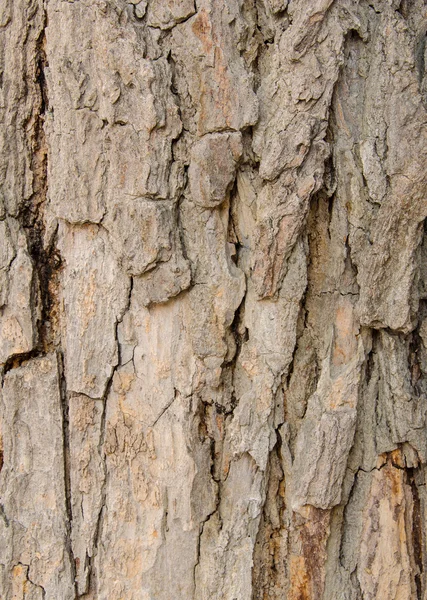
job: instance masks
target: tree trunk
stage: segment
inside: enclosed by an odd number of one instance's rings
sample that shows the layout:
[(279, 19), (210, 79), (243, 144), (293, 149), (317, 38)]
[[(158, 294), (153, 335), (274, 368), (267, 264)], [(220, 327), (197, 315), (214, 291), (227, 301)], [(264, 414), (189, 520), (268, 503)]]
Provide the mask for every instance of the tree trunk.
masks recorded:
[(0, 598), (7, 600), (426, 600), (427, 326), (427, 104), (426, 51), (427, 7), (422, 0), (101, 0), (0, 0), (0, 359), (2, 378), (0, 401)]

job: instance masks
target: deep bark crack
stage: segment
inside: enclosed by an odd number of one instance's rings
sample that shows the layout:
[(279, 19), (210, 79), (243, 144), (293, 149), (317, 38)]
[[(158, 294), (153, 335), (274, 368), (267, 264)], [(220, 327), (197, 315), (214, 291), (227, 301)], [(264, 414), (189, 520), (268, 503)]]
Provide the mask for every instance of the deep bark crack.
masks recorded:
[(67, 390), (64, 368), (64, 359), (62, 353), (57, 352), (58, 367), (59, 389), (61, 401), (62, 417), (63, 448), (64, 470), (64, 488), (67, 520), (65, 525), (66, 531), (65, 546), (69, 556), (72, 581), (72, 585), (76, 599), (78, 598), (78, 594), (76, 578), (76, 562), (73, 550), (72, 539), (72, 524), (73, 520), (72, 513), (71, 482), (70, 459), (70, 434), (69, 411), (69, 398)]

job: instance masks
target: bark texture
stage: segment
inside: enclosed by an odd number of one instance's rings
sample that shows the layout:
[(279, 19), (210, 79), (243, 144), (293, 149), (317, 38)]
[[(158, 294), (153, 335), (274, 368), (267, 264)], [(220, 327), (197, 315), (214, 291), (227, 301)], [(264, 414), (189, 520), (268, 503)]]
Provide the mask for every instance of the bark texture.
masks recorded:
[(0, 598), (10, 600), (426, 600), (427, 328), (427, 103), (426, 2), (420, 0), (0, 0)]

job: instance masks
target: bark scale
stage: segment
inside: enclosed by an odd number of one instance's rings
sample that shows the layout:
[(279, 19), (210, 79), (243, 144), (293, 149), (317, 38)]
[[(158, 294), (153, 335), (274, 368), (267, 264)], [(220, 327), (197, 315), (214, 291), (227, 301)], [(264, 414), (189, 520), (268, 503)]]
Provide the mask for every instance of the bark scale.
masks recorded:
[(0, 596), (6, 600), (170, 600), (426, 600), (427, 324), (427, 135), (426, 48), (427, 9), (423, 0), (134, 0), (2, 0), (0, 7), (0, 297)]

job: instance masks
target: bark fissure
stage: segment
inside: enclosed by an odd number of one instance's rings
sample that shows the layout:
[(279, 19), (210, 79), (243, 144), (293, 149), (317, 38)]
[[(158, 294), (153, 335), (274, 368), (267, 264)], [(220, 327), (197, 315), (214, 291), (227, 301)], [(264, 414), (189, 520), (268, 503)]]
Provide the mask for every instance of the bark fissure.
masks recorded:
[(72, 511), (71, 488), (70, 453), (70, 432), (69, 409), (69, 398), (66, 381), (64, 373), (64, 360), (62, 354), (57, 353), (59, 386), (62, 414), (63, 457), (64, 479), (65, 505), (67, 518), (66, 525), (66, 532), (65, 547), (69, 556), (71, 572), (71, 583), (74, 590), (74, 598), (77, 600), (78, 594), (76, 580), (76, 563), (73, 550), (72, 539), (73, 516)]

